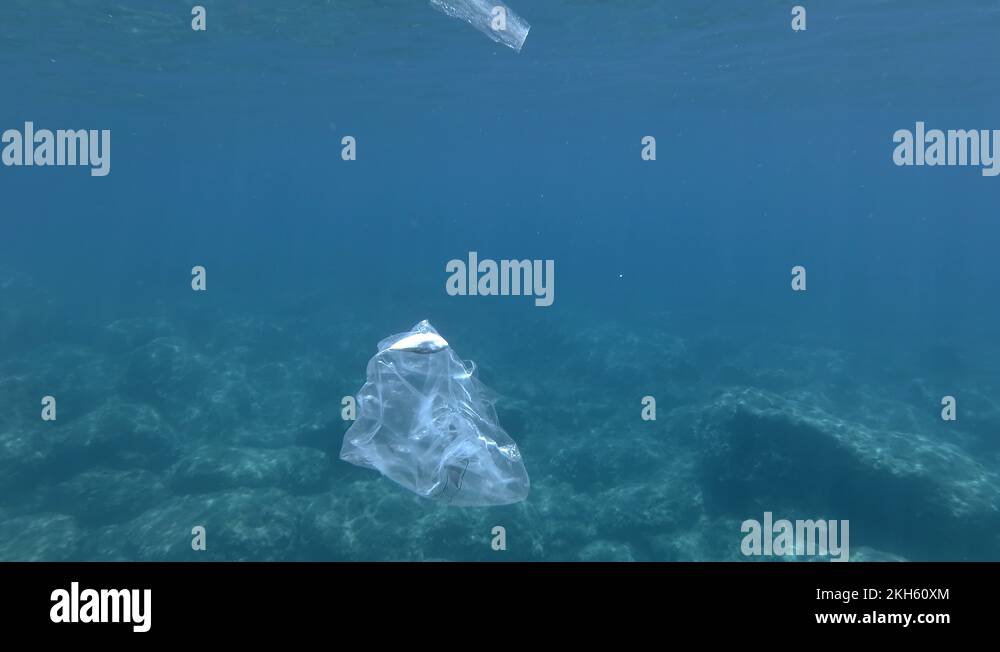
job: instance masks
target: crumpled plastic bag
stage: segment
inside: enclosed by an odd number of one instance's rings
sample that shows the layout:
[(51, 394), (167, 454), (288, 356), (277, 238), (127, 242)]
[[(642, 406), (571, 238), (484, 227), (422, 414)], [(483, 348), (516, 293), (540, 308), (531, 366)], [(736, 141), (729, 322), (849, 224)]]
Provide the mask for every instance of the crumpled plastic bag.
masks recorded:
[(367, 381), (357, 395), (357, 419), (345, 434), (340, 457), (349, 463), (376, 470), (416, 494), (444, 503), (461, 506), (485, 506), (515, 503), (527, 497), (530, 484), (518, 447), (499, 424), (489, 390), (476, 378), (474, 364), (464, 362), (425, 319), (408, 331), (382, 340), (367, 367)]

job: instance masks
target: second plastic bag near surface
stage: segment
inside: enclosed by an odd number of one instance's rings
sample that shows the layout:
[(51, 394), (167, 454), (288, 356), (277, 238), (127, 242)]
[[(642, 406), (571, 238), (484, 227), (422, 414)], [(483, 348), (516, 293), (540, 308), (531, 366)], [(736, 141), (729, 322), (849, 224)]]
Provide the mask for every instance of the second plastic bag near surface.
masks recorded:
[(474, 375), (474, 368), (465, 364), (430, 324), (424, 319), (408, 332), (392, 336), (379, 343), (378, 352), (367, 364), (367, 381), (358, 394), (358, 417), (345, 435), (341, 452), (342, 459), (356, 465), (374, 469), (406, 488), (422, 496), (453, 505), (466, 506), (502, 505), (522, 501), (528, 494), (530, 483), (517, 445), (500, 426), (487, 389)]
[(501, 0), (429, 0), (432, 6), (447, 15), (465, 21), (495, 41), (520, 52), (530, 29), (530, 25)]

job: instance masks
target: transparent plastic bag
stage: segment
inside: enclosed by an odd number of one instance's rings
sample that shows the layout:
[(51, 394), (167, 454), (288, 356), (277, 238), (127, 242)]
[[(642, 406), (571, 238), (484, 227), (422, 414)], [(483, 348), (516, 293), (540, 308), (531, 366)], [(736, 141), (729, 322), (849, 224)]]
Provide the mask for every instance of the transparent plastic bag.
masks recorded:
[[(501, 0), (430, 0), (430, 5), (449, 16), (463, 20), (485, 34), (493, 40), (520, 52), (530, 30), (530, 25)], [(504, 21), (500, 23), (496, 12), (502, 11)], [(498, 24), (502, 24), (502, 29), (497, 28)]]
[(517, 445), (499, 425), (489, 390), (476, 378), (474, 365), (464, 363), (430, 324), (424, 319), (407, 332), (389, 337), (379, 343), (378, 352), (367, 364), (367, 381), (357, 395), (358, 416), (345, 435), (340, 457), (347, 462), (375, 470), (419, 495), (448, 504), (463, 506), (485, 506), (515, 503), (527, 497), (530, 483)]

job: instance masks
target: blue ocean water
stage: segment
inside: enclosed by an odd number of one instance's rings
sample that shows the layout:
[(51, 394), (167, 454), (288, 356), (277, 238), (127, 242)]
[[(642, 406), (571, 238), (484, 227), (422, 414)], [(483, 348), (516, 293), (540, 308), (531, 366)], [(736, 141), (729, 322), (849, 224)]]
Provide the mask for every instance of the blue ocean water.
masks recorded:
[[(997, 207), (1000, 181), (971, 166), (901, 166), (893, 163), (897, 129), (998, 130), (1000, 2), (825, 0), (807, 3), (807, 30), (792, 30), (792, 2), (510, 1), (532, 28), (519, 54), (420, 0), (320, 1), (204, 0), (207, 30), (192, 31), (191, 1), (4, 0), (0, 9), (0, 130), (110, 129), (111, 172), (95, 178), (86, 167), (0, 166), (0, 558), (59, 560), (742, 560), (745, 519), (849, 520), (851, 559), (999, 559), (1000, 548), (1000, 329)], [(358, 392), (379, 340), (428, 318), (496, 393), (499, 422), (517, 443), (532, 483), (527, 500), (503, 507), (456, 507), (417, 497), (379, 474), (341, 462), (342, 398)], [(447, 263), (475, 251), (481, 260), (554, 260), (553, 305), (537, 307), (531, 296), (449, 296)], [(205, 267), (207, 291), (191, 290), (194, 266)], [(792, 290), (793, 267), (807, 270), (806, 291)], [(57, 419), (42, 420), (43, 396), (56, 399)], [(341, 158), (346, 136), (356, 139), (356, 161)], [(647, 136), (656, 138), (656, 161), (642, 158)], [(942, 419), (944, 397), (954, 398), (955, 420)], [(193, 528), (204, 528), (205, 550), (193, 549)], [(656, 400), (656, 419), (643, 419), (646, 396)], [(506, 531), (506, 550), (494, 550), (496, 526)]]

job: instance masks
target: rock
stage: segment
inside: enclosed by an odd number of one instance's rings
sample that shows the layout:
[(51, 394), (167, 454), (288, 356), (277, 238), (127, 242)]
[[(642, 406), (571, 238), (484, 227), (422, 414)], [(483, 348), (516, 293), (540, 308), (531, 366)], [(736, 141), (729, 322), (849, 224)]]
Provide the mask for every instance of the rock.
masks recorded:
[(579, 561), (600, 562), (632, 562), (636, 560), (630, 545), (626, 543), (602, 540), (593, 542), (588, 544), (579, 552)]
[(162, 317), (130, 317), (115, 320), (105, 325), (102, 331), (105, 346), (110, 350), (119, 353), (127, 353), (148, 345), (159, 338), (168, 338), (175, 335), (175, 325)]
[(295, 445), (300, 446), (315, 448), (325, 453), (332, 459), (338, 459), (343, 437), (350, 423), (339, 419), (322, 424), (311, 424), (303, 426), (294, 430), (292, 436), (292, 441)]
[(603, 324), (590, 324), (568, 334), (569, 342), (562, 348), (569, 347), (576, 352), (562, 361), (560, 371), (568, 377), (600, 377), (609, 385), (628, 393), (661, 391), (685, 396), (703, 378), (700, 368), (690, 351), (687, 342), (660, 328), (642, 331), (622, 330), (619, 324), (607, 323)]
[(536, 491), (527, 502), (512, 513), (506, 523), (512, 550), (518, 554), (520, 559), (541, 561), (546, 560), (557, 560), (568, 561), (576, 558), (583, 542), (598, 540), (598, 527), (593, 509), (595, 498), (593, 494), (585, 494), (569, 483), (561, 482), (557, 476), (544, 475), (536, 478), (535, 487)]
[[(456, 560), (467, 561), (531, 560), (541, 558), (534, 518), (524, 503), (486, 509), (446, 506), (421, 498), (379, 478), (351, 482), (344, 487), (320, 495), (301, 498), (303, 549), (310, 559), (322, 560), (393, 561)], [(508, 549), (503, 551), (492, 550), (493, 528), (498, 525), (506, 528)]]
[(641, 478), (653, 475), (670, 463), (668, 459), (672, 452), (665, 431), (666, 420), (644, 422), (639, 419), (640, 404), (636, 400), (636, 408), (633, 413), (633, 424), (628, 430), (629, 445), (625, 446), (618, 437), (607, 436), (602, 424), (593, 424), (585, 430), (577, 431), (570, 437), (556, 439), (560, 445), (546, 462), (554, 475), (571, 483), (580, 491), (593, 491), (620, 486), (623, 478)]
[(654, 480), (624, 485), (602, 492), (595, 502), (594, 515), (599, 534), (622, 540), (629, 540), (682, 530), (695, 525), (701, 514), (701, 492), (697, 485), (682, 478), (670, 476), (660, 476)]
[(14, 426), (0, 426), (0, 504), (15, 504), (23, 501), (23, 496), (30, 492), (42, 482), (46, 471), (50, 447), (39, 432), (38, 424), (33, 428), (18, 428)]
[(180, 445), (173, 430), (156, 409), (146, 404), (128, 402), (116, 396), (105, 401), (100, 407), (72, 421), (59, 420), (50, 423), (43, 429), (47, 445), (51, 447), (49, 465), (58, 480), (98, 464), (109, 468), (128, 469), (134, 468), (159, 470), (172, 462)]
[(363, 548), (362, 542), (357, 541), (354, 525), (349, 519), (344, 507), (343, 497), (341, 493), (329, 492), (300, 498), (300, 510), (302, 514), (301, 535), (300, 539), (303, 558), (315, 561), (335, 561), (355, 559), (354, 554)]
[(49, 494), (47, 503), (53, 510), (74, 516), (80, 524), (89, 527), (127, 521), (167, 498), (168, 494), (159, 476), (148, 471), (136, 469), (126, 471), (100, 468), (84, 472), (53, 487)]
[(865, 546), (862, 546), (856, 549), (851, 548), (850, 555), (850, 562), (906, 562), (907, 559), (898, 555)]
[[(212, 560), (235, 561), (270, 561), (299, 559), (298, 543), (300, 518), (299, 503), (286, 493), (275, 489), (256, 490), (240, 489), (233, 491), (172, 498), (144, 512), (129, 522), (104, 528), (87, 540), (84, 552), (87, 559), (113, 559), (143, 561), (193, 561)], [(192, 550), (193, 530), (197, 525), (205, 528), (206, 550)]]
[(206, 357), (195, 352), (187, 341), (176, 337), (157, 337), (148, 343), (133, 350), (129, 355), (120, 391), (131, 399), (152, 404), (160, 408), (173, 408), (183, 403), (196, 400), (203, 395), (203, 384), (209, 375), (210, 365)]
[(326, 455), (315, 449), (303, 447), (294, 447), (277, 449), (260, 449), (214, 446), (201, 446), (181, 459), (170, 468), (167, 474), (169, 484), (174, 491), (180, 493), (205, 493), (241, 487), (276, 487), (292, 493), (318, 492), (326, 488), (330, 463)]
[(743, 536), (740, 530), (740, 521), (726, 518), (714, 518), (702, 517), (695, 525), (683, 531), (666, 534), (654, 534), (649, 539), (649, 546), (654, 561), (735, 561), (743, 562), (760, 558), (742, 556), (740, 546)]
[(0, 561), (63, 561), (80, 559), (79, 548), (81, 533), (73, 518), (64, 514), (48, 513), (21, 516), (0, 521)]
[(1000, 486), (995, 475), (957, 445), (921, 434), (877, 429), (839, 419), (815, 407), (813, 402), (791, 400), (766, 392), (750, 389), (725, 392), (704, 411), (696, 430), (701, 442), (701, 481), (708, 513), (743, 518), (765, 511), (809, 514), (814, 518), (850, 520), (852, 536), (915, 558), (933, 558), (944, 550), (947, 557), (995, 558), (1000, 552), (987, 534), (1000, 526)]

